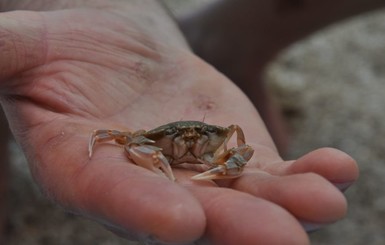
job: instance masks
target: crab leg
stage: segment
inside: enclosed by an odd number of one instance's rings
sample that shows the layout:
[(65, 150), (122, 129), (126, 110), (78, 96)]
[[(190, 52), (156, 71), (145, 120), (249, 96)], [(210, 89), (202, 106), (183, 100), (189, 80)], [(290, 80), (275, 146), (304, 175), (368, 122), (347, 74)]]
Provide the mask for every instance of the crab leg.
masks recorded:
[(220, 147), (216, 150), (214, 154), (214, 158), (217, 158), (219, 154), (220, 154), (223, 152), (227, 152), (227, 145), (230, 139), (235, 132), (236, 132), (237, 136), (237, 145), (238, 147), (245, 144), (245, 137), (243, 132), (241, 128), (237, 125), (231, 125), (227, 128), (229, 128), (229, 131), (226, 138)]
[(250, 146), (246, 145), (241, 145), (241, 146), (233, 148), (227, 151), (222, 153), (214, 163), (217, 166), (197, 175), (193, 176), (192, 179), (199, 180), (222, 179), (226, 179), (239, 177), (242, 173), (245, 165), (251, 158), (254, 152), (254, 151)]
[(125, 149), (128, 154), (128, 157), (134, 161), (138, 165), (159, 174), (163, 174), (172, 181), (176, 181), (174, 176), (169, 162), (166, 158), (161, 152), (162, 149), (155, 146), (147, 145), (133, 145), (131, 146), (126, 146)]
[(93, 148), (96, 142), (104, 142), (108, 141), (113, 140), (120, 144), (124, 144), (127, 142), (127, 138), (130, 134), (127, 132), (121, 132), (117, 130), (114, 130), (103, 129), (99, 130), (94, 130), (91, 135), (90, 138), (88, 147), (89, 157), (93, 156), (92, 155)]
[(146, 143), (153, 143), (155, 142), (140, 135), (141, 131), (133, 132), (135, 133), (116, 131), (118, 130), (111, 130), (103, 129), (101, 130), (95, 130), (91, 135), (88, 148), (89, 152), (89, 157), (93, 156), (92, 155), (92, 151), (94, 146), (97, 142), (104, 142), (114, 140), (117, 144), (125, 145), (125, 149), (127, 153), (129, 158), (138, 165), (148, 169), (159, 174), (164, 173), (169, 179), (174, 181), (175, 179), (173, 174), (169, 163), (165, 156), (161, 152), (162, 149), (151, 145), (146, 145)]

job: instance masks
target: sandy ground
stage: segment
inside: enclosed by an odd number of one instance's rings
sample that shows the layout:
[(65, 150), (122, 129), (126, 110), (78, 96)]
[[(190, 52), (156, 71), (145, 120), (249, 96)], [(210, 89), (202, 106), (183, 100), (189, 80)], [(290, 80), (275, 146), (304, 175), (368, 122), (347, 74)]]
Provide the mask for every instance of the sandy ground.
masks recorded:
[[(357, 184), (347, 191), (346, 195), (350, 205), (348, 216), (343, 220), (311, 235), (312, 244), (326, 244), (330, 245), (345, 244), (357, 245), (366, 244), (376, 245), (385, 244), (385, 143), (383, 138), (385, 134), (385, 51), (385, 10), (352, 19), (329, 28), (291, 47), (278, 58), (267, 71), (266, 78), (284, 112), (292, 134), (289, 158), (294, 158), (313, 149), (326, 146), (338, 148), (350, 154), (358, 161), (361, 171), (361, 176)], [(9, 235), (8, 245), (57, 245), (90, 244), (107, 245), (136, 244), (120, 239), (93, 222), (68, 214), (45, 199), (40, 193), (32, 181), (25, 161), (15, 144), (11, 142), (10, 147), (12, 154), (12, 178), (9, 202), (10, 212), (10, 219), (7, 227)], [(185, 4), (181, 5), (182, 1), (170, 0), (178, 11), (186, 11)]]

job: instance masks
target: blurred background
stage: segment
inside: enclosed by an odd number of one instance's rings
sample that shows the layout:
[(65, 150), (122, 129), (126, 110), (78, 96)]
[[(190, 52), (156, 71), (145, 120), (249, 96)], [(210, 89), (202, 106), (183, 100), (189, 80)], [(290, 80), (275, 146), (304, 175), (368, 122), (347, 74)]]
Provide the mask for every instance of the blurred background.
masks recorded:
[[(345, 219), (310, 235), (312, 244), (321, 245), (347, 244), (356, 245), (367, 244), (376, 245), (385, 244), (385, 139), (385, 45), (385, 10), (365, 14), (336, 24), (325, 29), (290, 47), (277, 58), (267, 70), (265, 76), (271, 90), (282, 109), (290, 129), (291, 137), (288, 158), (296, 158), (302, 154), (317, 148), (327, 146), (338, 148), (348, 153), (358, 161), (361, 172), (360, 180), (345, 193), (349, 202), (349, 213)], [(8, 207), (9, 220), (6, 224), (9, 245), (52, 245), (94, 244), (103, 245), (137, 244), (119, 238), (93, 222), (68, 214), (42, 196), (32, 180), (24, 158), (14, 142), (10, 142), (8, 147), (11, 154), (11, 174)], [(212, 0), (168, 0), (167, 3), (176, 15), (182, 15)]]

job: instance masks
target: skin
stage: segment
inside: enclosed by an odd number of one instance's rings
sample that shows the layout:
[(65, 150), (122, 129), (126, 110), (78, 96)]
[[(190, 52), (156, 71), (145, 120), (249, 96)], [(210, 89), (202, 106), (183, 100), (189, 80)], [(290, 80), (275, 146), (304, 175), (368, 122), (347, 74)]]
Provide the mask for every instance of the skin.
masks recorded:
[[(192, 53), (176, 26), (160, 5), (151, 0), (131, 1), (99, 1), (67, 1), (63, 7), (60, 1), (31, 6), (27, 3), (19, 8), (57, 11), (34, 12), (30, 11), (6, 12), (0, 14), (0, 82), (1, 104), (5, 111), (13, 134), (25, 153), (35, 180), (47, 196), (67, 209), (98, 221), (122, 236), (137, 240), (152, 240), (185, 244), (198, 240), (202, 243), (209, 242), (216, 244), (309, 244), (308, 237), (300, 222), (327, 224), (341, 219), (346, 214), (347, 202), (336, 184), (346, 187), (358, 178), (358, 169), (353, 159), (341, 151), (328, 148), (315, 150), (294, 161), (282, 160), (253, 104), (229, 79)], [(228, 181), (194, 181), (189, 178), (197, 172), (175, 168), (177, 183), (128, 162), (121, 148), (108, 144), (98, 145), (91, 160), (88, 158), (87, 147), (89, 135), (93, 129), (106, 128), (125, 130), (150, 129), (174, 120), (201, 120), (204, 116), (206, 123), (225, 126), (235, 123), (242, 127), (248, 143), (254, 148), (255, 152), (242, 177)], [(2, 9), (15, 9), (14, 2), (4, 1)]]

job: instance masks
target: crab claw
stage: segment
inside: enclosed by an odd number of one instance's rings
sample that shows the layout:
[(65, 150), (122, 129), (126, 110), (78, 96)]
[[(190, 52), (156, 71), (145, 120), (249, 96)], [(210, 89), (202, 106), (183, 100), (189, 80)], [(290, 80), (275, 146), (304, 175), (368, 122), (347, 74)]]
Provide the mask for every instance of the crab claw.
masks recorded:
[(244, 165), (247, 164), (242, 160), (244, 159), (238, 159), (243, 161), (239, 162), (233, 162), (234, 158), (232, 158), (224, 164), (210, 169), (202, 173), (196, 175), (192, 177), (192, 179), (197, 180), (201, 180), (222, 179), (226, 179), (239, 177), (242, 174)]
[[(196, 180), (208, 180), (225, 178), (226, 174), (226, 168), (224, 165), (220, 165), (220, 166), (215, 167), (204, 172), (193, 176), (191, 179)], [(236, 177), (238, 176), (233, 176)], [(227, 178), (229, 178), (228, 176)]]
[(253, 154), (254, 150), (250, 146), (246, 145), (241, 146), (236, 148), (231, 149), (224, 154), (227, 155), (227, 160), (223, 163), (216, 163), (217, 166), (210, 169), (202, 173), (196, 175), (191, 178), (197, 180), (203, 180), (222, 179), (226, 179), (239, 177), (242, 173), (245, 165), (251, 158)]
[(130, 158), (138, 165), (159, 174), (163, 174), (172, 181), (176, 181), (172, 171), (170, 164), (166, 158), (161, 152), (162, 149), (154, 146), (146, 145), (140, 145), (131, 147), (127, 146), (125, 149), (128, 154), (129, 158)]

